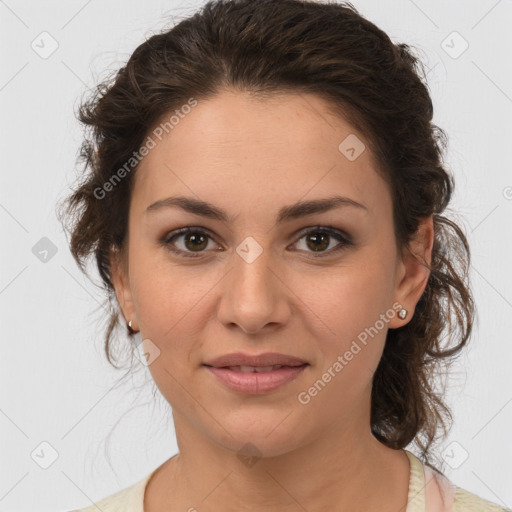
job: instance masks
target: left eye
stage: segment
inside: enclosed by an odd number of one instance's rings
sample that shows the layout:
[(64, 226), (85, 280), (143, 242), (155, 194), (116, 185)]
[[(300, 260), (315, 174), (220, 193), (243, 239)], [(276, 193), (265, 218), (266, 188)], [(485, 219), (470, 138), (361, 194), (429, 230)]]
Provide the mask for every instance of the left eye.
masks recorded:
[[(326, 254), (332, 254), (354, 244), (348, 235), (340, 231), (330, 228), (318, 226), (303, 232), (296, 243), (305, 238), (306, 247), (313, 250), (305, 252), (312, 252), (314, 257), (321, 257)], [(202, 252), (207, 248), (209, 240), (213, 241), (212, 237), (206, 232), (197, 228), (183, 228), (165, 237), (160, 241), (165, 248), (174, 253), (184, 257), (200, 257)], [(184, 248), (176, 247), (175, 240), (184, 237)], [(333, 238), (340, 242), (333, 248), (328, 249)], [(318, 255), (313, 253), (319, 253)]]
[[(304, 238), (306, 239), (305, 243), (308, 248), (313, 248), (313, 253), (320, 252), (320, 255), (312, 254), (316, 257), (319, 257), (331, 254), (353, 245), (352, 241), (349, 236), (340, 231), (329, 228), (324, 228), (320, 226), (309, 230), (299, 238), (299, 241)], [(337, 240), (338, 244), (333, 248), (326, 250), (330, 245), (329, 241), (333, 239)]]

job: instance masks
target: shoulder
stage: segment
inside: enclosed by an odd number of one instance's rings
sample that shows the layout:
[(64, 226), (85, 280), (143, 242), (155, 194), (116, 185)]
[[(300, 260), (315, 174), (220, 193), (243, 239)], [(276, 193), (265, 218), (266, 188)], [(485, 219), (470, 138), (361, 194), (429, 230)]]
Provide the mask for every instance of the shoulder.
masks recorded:
[(510, 508), (484, 499), (473, 493), (454, 484), (446, 475), (434, 471), (411, 452), (405, 450), (410, 460), (411, 464), (409, 490), (409, 498), (410, 504), (406, 512), (420, 511), (433, 512), (512, 512)]
[(484, 499), (460, 487), (456, 486), (455, 489), (455, 499), (453, 508), (453, 512), (512, 512), (512, 510), (503, 506)]
[(134, 484), (100, 500), (85, 508), (68, 511), (71, 512), (98, 512), (99, 509), (103, 512), (143, 512), (144, 492), (148, 481), (153, 473), (152, 472)]
[[(124, 509), (126, 505), (127, 498), (127, 494), (129, 494), (131, 487), (123, 490), (104, 498), (85, 508), (73, 510), (68, 512), (96, 512), (100, 510), (103, 512), (116, 512)], [(125, 510), (136, 512), (143, 512), (136, 509), (130, 508)]]

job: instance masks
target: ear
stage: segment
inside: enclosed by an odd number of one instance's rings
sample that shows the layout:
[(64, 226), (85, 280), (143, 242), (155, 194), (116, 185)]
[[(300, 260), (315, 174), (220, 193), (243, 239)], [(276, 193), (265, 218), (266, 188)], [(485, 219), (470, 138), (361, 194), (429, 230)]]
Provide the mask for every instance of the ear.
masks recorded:
[(121, 313), (123, 316), (127, 325), (130, 320), (132, 321), (132, 328), (134, 331), (138, 331), (137, 321), (131, 291), (129, 280), (128, 266), (127, 259), (124, 252), (116, 248), (111, 250), (109, 259), (110, 263), (112, 281), (115, 290), (117, 301), (119, 305)]
[(397, 314), (389, 321), (389, 328), (398, 328), (408, 323), (413, 317), (416, 305), (425, 289), (430, 275), (430, 271), (425, 264), (431, 265), (432, 257), (432, 250), (435, 236), (433, 222), (433, 215), (420, 220), (419, 225), (414, 237), (404, 249), (398, 267), (395, 294), (395, 301), (399, 303), (401, 307), (407, 310), (407, 315), (405, 319), (399, 318)]

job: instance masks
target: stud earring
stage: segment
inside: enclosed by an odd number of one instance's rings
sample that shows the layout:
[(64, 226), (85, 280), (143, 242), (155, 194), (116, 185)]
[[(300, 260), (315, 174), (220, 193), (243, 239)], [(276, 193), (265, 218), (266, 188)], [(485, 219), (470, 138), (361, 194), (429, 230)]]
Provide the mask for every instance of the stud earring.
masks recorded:
[(406, 318), (407, 314), (407, 310), (403, 308), (398, 312), (398, 314), (399, 318), (404, 319)]
[(135, 332), (132, 327), (132, 320), (130, 320), (127, 325), (128, 327), (129, 332), (131, 333), (135, 333)]

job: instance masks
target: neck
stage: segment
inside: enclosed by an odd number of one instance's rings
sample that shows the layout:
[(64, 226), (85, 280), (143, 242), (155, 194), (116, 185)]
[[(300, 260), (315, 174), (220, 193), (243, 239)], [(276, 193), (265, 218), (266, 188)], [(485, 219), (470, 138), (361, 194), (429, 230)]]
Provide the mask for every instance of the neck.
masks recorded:
[(349, 424), (333, 425), (329, 431), (287, 452), (252, 458), (239, 455), (234, 447), (233, 451), (207, 437), (187, 423), (179, 413), (173, 412), (179, 453), (158, 469), (146, 489), (145, 512), (184, 510), (200, 510), (205, 507), (211, 511), (225, 511), (228, 503), (230, 510), (260, 512), (333, 509), (357, 511), (385, 510), (406, 511), (409, 479), (409, 460), (403, 451), (388, 448), (373, 437), (367, 424), (355, 419)]

